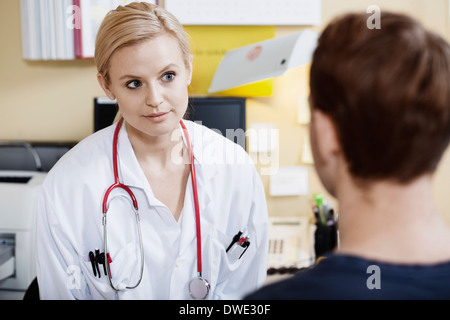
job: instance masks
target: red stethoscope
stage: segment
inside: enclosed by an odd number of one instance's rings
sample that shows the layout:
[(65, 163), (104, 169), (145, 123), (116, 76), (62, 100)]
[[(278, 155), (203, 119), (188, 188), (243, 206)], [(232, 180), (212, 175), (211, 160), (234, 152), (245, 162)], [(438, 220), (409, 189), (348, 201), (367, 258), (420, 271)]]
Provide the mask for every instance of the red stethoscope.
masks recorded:
[[(123, 118), (121, 118), (115, 129), (113, 140), (113, 162), (114, 178), (115, 182), (108, 188), (104, 196), (102, 208), (103, 214), (102, 222), (103, 226), (105, 262), (109, 283), (113, 290), (118, 291), (134, 289), (139, 285), (142, 279), (144, 266), (144, 255), (137, 200), (135, 196), (129, 187), (119, 181), (118, 168), (118, 155), (117, 148), (119, 131), (123, 123)], [(139, 240), (141, 265), (139, 278), (136, 284), (131, 286), (120, 284), (116, 286), (113, 284), (110, 269), (109, 252), (107, 246), (107, 218), (106, 214), (108, 210), (108, 198), (111, 192), (114, 188), (121, 188), (127, 192), (131, 200), (132, 207), (135, 214)], [(197, 248), (197, 276), (190, 280), (189, 285), (189, 293), (193, 299), (204, 299), (208, 296), (210, 289), (210, 285), (208, 281), (202, 277), (201, 236), (200, 214), (196, 181), (196, 173), (194, 163), (194, 157), (189, 134), (185, 125), (181, 119), (180, 124), (183, 130), (190, 157), (190, 168), (192, 184), (195, 209), (196, 228)]]

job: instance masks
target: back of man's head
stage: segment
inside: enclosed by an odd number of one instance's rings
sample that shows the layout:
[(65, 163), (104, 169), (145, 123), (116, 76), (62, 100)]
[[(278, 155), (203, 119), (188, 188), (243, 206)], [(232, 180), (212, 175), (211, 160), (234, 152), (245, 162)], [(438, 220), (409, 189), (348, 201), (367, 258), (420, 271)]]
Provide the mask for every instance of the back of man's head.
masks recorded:
[(404, 15), (381, 12), (381, 29), (368, 29), (367, 24), (368, 14), (348, 14), (336, 19), (327, 26), (320, 37), (311, 68), (310, 82), (312, 109), (317, 109), (330, 116), (336, 128), (338, 138), (350, 172), (355, 177), (364, 180), (391, 180), (402, 183), (406, 183), (425, 173), (432, 173), (436, 168), (438, 163), (449, 142), (450, 136), (450, 47), (441, 37), (424, 29), (417, 21)]

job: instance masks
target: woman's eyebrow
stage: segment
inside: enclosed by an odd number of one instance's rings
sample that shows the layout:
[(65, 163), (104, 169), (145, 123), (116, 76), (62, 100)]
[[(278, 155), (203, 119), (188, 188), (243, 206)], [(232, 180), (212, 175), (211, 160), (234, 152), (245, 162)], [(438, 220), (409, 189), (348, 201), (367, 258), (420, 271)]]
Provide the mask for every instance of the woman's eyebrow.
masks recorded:
[[(174, 63), (169, 63), (168, 65), (161, 69), (162, 70), (158, 73), (162, 73), (168, 70), (175, 68), (179, 68), (179, 65)], [(132, 78), (133, 79), (138, 79), (142, 78), (142, 77), (135, 75), (129, 74), (127, 74), (120, 77), (119, 80), (128, 79)]]
[(169, 64), (165, 67), (161, 69), (160, 73), (162, 73), (170, 69), (179, 68), (179, 65), (174, 63), (171, 63)]
[(139, 79), (141, 78), (138, 76), (133, 75), (129, 74), (130, 75), (124, 75), (118, 79), (121, 80), (128, 78)]

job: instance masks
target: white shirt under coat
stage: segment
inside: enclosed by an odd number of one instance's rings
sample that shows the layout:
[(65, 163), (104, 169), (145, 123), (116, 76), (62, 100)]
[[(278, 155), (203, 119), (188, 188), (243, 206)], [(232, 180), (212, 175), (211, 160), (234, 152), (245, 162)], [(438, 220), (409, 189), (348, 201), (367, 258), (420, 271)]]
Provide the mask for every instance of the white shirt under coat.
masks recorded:
[[(37, 206), (37, 273), (41, 299), (191, 299), (188, 290), (188, 283), (197, 273), (197, 256), (194, 202), (190, 174), (187, 184), (183, 209), (179, 221), (175, 220), (169, 209), (156, 198), (136, 158), (125, 127), (121, 128), (118, 139), (119, 171), (120, 181), (131, 188), (138, 202), (145, 258), (143, 278), (140, 285), (135, 289), (115, 294), (100, 266), (101, 278), (94, 276), (88, 253), (98, 248), (103, 252), (102, 204), (105, 191), (114, 181), (112, 151), (115, 124), (86, 138), (66, 154), (49, 173), (43, 185)], [(265, 194), (261, 180), (248, 155), (241, 147), (209, 129), (195, 123), (184, 120), (193, 144), (201, 220), (203, 277), (211, 283), (210, 299), (239, 299), (263, 285), (266, 274), (268, 239), (268, 221)], [(108, 212), (108, 250), (112, 258), (111, 267), (112, 279), (133, 285), (139, 276), (139, 247), (134, 218), (129, 199), (121, 189), (115, 189), (110, 196), (110, 208)], [(240, 260), (226, 254), (226, 250), (236, 232), (245, 230), (249, 233), (251, 244)]]

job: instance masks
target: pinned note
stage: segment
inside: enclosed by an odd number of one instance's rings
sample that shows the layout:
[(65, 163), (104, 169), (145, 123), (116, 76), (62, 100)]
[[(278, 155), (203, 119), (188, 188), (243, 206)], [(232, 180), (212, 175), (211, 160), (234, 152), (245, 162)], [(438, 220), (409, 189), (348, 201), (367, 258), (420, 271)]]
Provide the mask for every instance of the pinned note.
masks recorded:
[(301, 124), (306, 125), (310, 123), (310, 111), (308, 97), (307, 95), (301, 95), (298, 100), (298, 116), (297, 120), (299, 124)]
[(306, 167), (298, 166), (290, 166), (286, 167), (279, 167), (277, 173), (270, 176), (270, 196), (299, 196), (308, 194), (308, 173)]
[(305, 134), (303, 138), (302, 153), (302, 162), (305, 164), (314, 164), (314, 162), (312, 154), (311, 147), (310, 143), (309, 134)]

